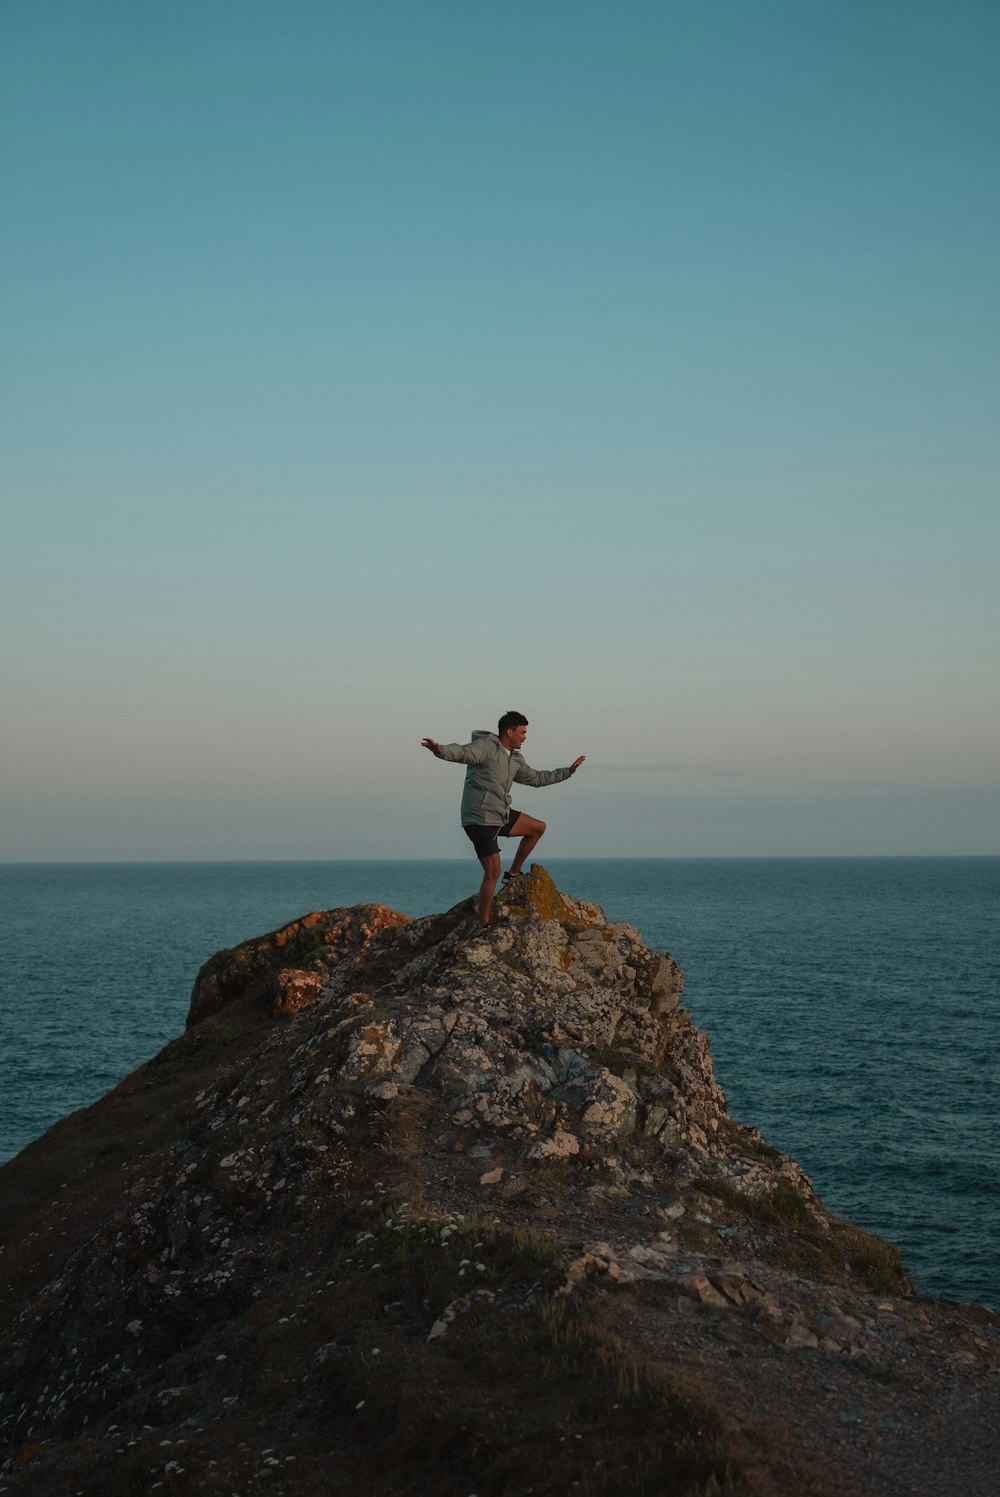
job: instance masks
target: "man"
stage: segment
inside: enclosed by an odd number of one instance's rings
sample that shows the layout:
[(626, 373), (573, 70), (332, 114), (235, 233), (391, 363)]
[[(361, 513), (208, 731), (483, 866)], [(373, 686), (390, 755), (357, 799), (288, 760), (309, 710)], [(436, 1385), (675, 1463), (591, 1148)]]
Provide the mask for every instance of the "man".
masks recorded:
[(526, 737), (528, 721), (520, 712), (510, 711), (500, 718), (496, 735), (484, 730), (474, 731), (471, 743), (443, 745), (430, 738), (423, 738), (422, 745), (440, 759), (468, 765), (461, 807), (461, 823), (485, 872), (478, 896), (478, 919), (480, 929), (488, 927), (495, 889), (500, 877), (501, 859), (497, 838), (501, 836), (519, 838), (519, 846), (506, 878), (517, 876), (547, 827), (544, 822), (511, 808), (511, 786), (515, 782), (541, 788), (571, 778), (586, 758), (580, 755), (569, 767), (540, 772), (527, 765), (520, 751)]

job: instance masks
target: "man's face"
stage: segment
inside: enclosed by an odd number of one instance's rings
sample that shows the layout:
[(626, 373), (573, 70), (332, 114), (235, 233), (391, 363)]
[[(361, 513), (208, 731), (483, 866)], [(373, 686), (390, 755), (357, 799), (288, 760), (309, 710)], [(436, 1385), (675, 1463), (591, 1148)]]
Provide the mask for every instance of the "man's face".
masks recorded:
[(520, 749), (526, 739), (527, 731), (527, 725), (519, 725), (507, 731), (505, 736), (513, 749)]

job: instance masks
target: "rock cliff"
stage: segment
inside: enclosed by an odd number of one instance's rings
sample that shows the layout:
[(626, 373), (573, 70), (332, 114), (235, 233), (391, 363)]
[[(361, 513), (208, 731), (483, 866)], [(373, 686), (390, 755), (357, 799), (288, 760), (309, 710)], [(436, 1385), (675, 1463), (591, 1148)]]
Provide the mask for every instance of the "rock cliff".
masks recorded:
[[(671, 957), (648, 949), (635, 929), (560, 891), (540, 867), (500, 890), (493, 928), (477, 933), (470, 903), (418, 921), (376, 905), (314, 914), (209, 960), (195, 983), (186, 1033), (100, 1103), (57, 1127), (2, 1172), (7, 1213), (0, 1421), (7, 1450), (6, 1485), (27, 1492), (478, 1492), (836, 1492), (876, 1469), (874, 1492), (913, 1492), (910, 1429), (922, 1388), (884, 1390), (918, 1343), (929, 1377), (979, 1389), (1000, 1358), (996, 1316), (915, 1299), (893, 1248), (826, 1211), (801, 1168), (729, 1116), (704, 1038), (681, 1005), (682, 977)], [(877, 1405), (885, 1427), (859, 1469), (856, 1449)], [(841, 1415), (859, 1426), (851, 1451), (831, 1436)], [(962, 1490), (980, 1491), (967, 1459)], [(984, 1442), (980, 1475), (993, 1474)]]
[[(457, 1141), (501, 1150), (513, 1162), (581, 1155), (582, 1164), (599, 1163), (628, 1138), (643, 1137), (670, 1158), (674, 1175), (690, 1180), (713, 1164), (742, 1188), (760, 1193), (774, 1174), (743, 1148), (739, 1130), (723, 1129), (727, 1102), (713, 1075), (707, 1041), (678, 1005), (683, 979), (671, 957), (647, 950), (634, 927), (607, 922), (599, 909), (561, 894), (543, 870), (537, 867), (499, 900), (499, 921), (485, 936), (471, 933), (469, 908), (412, 922), (378, 905), (314, 915), (213, 959), (195, 982), (188, 1027), (239, 999), (257, 1000), (275, 1017), (316, 1006), (315, 1029), (309, 1032), (302, 1089), (318, 1074), (354, 1083), (369, 1100), (389, 1101), (411, 1086), (437, 1102), (440, 1119)], [(791, 1161), (783, 1160), (779, 1172), (809, 1197), (808, 1181)]]

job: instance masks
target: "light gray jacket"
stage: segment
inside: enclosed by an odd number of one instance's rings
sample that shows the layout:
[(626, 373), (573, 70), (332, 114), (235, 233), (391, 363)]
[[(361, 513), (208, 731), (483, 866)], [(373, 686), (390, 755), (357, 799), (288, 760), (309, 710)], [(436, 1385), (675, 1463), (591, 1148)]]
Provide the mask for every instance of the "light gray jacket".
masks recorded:
[(511, 787), (514, 782), (535, 787), (542, 787), (562, 782), (571, 777), (572, 770), (568, 767), (545, 771), (535, 770), (526, 763), (520, 751), (515, 750), (508, 754), (501, 746), (497, 735), (486, 730), (474, 730), (471, 743), (442, 745), (438, 757), (451, 762), (467, 764), (467, 769), (460, 813), (462, 825), (502, 826), (508, 818), (511, 807)]

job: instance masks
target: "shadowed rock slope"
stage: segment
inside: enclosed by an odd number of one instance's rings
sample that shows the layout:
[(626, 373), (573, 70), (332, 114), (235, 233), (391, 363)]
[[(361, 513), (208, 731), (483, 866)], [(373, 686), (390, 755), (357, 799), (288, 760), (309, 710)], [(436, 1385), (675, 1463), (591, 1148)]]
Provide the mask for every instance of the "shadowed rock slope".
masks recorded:
[[(471, 903), (416, 921), (376, 905), (318, 913), (210, 959), (196, 979), (186, 1033), (96, 1105), (64, 1121), (1, 1171), (4, 1233), (0, 1413), (8, 1490), (41, 1493), (477, 1493), (987, 1493), (997, 1456), (998, 1317), (913, 1296), (894, 1249), (827, 1212), (800, 1167), (729, 1116), (703, 1037), (679, 1003), (683, 980), (671, 957), (645, 948), (637, 931), (562, 893), (538, 866), (501, 890), (491, 931), (476, 933)], [(941, 1426), (942, 1388), (963, 1413)]]

